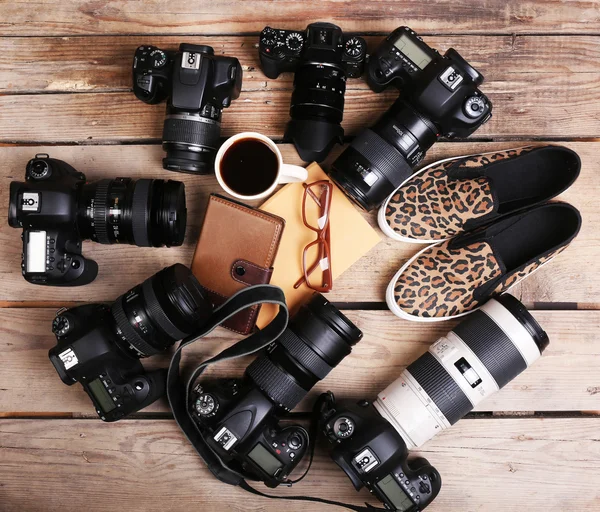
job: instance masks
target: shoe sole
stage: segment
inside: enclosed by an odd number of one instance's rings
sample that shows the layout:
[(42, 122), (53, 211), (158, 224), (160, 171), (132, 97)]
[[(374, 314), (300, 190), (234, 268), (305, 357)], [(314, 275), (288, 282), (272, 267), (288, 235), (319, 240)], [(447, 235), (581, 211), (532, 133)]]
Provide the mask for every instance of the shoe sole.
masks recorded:
[[(420, 317), (407, 313), (398, 306), (395, 300), (394, 294), (395, 290), (395, 284), (400, 276), (408, 266), (424, 252), (434, 245), (444, 243), (440, 241), (437, 243), (426, 247), (417, 252), (413, 257), (408, 260), (394, 276), (388, 285), (386, 292), (386, 302), (388, 307), (393, 314), (399, 318), (415, 322), (430, 323), (460, 318), (476, 311), (488, 301), (473, 309), (453, 316), (435, 317)], [(506, 292), (518, 284), (526, 278), (531, 276), (548, 263), (555, 259), (551, 258), (537, 267), (537, 268), (514, 283), (501, 293)]]
[(406, 237), (398, 234), (393, 230), (387, 222), (385, 211), (393, 195), (409, 181), (413, 178), (433, 167), (449, 161), (477, 156), (482, 156), (499, 152), (512, 151), (529, 146), (520, 146), (520, 147), (473, 154), (447, 158), (435, 162), (427, 166), (412, 174), (393, 191), (387, 198), (378, 210), (377, 218), (379, 227), (386, 236), (395, 240), (415, 244), (430, 244), (447, 241), (450, 237), (444, 239), (426, 240)]

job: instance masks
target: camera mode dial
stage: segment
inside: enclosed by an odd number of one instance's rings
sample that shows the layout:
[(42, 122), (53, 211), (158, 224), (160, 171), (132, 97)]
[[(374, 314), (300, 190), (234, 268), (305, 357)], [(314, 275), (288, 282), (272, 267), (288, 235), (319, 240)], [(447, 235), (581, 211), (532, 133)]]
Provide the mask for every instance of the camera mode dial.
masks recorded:
[(476, 118), (480, 117), (483, 113), (486, 105), (484, 100), (479, 96), (471, 96), (466, 100), (465, 105), (465, 114), (471, 118)]
[(262, 32), (260, 41), (262, 45), (269, 47), (274, 46), (276, 41), (277, 37), (275, 30), (267, 26)]
[(333, 428), (334, 434), (337, 438), (342, 439), (348, 438), (353, 434), (355, 426), (353, 421), (346, 417), (339, 417), (335, 422)]
[(167, 62), (167, 57), (164, 51), (158, 49), (154, 49), (150, 54), (152, 58), (152, 64), (154, 68), (160, 68), (164, 66)]
[(363, 51), (363, 44), (362, 40), (355, 36), (347, 41), (345, 45), (345, 50), (346, 54), (354, 58), (359, 57)]
[(52, 330), (55, 335), (59, 337), (63, 337), (68, 333), (71, 328), (71, 325), (67, 317), (61, 315), (56, 317), (53, 321), (52, 326)]
[(288, 49), (295, 52), (299, 51), (302, 48), (304, 40), (303, 35), (298, 32), (293, 32), (287, 36), (285, 42)]
[(210, 416), (215, 414), (218, 409), (219, 405), (218, 403), (212, 395), (208, 393), (201, 393), (198, 397), (195, 404), (195, 408), (199, 415), (205, 417)]
[(45, 160), (41, 159), (37, 159), (32, 161), (29, 165), (27, 170), (30, 177), (34, 179), (43, 179), (49, 176), (51, 172), (50, 166)]

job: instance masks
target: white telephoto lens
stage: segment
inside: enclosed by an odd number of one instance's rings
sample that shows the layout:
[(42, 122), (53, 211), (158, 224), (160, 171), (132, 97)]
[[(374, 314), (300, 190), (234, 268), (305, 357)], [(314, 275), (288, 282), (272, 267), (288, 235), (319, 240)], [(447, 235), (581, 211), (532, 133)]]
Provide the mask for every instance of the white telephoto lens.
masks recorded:
[(483, 400), (503, 387), (539, 358), (548, 343), (547, 335), (523, 305), (511, 295), (505, 294), (498, 298), (490, 300), (481, 308), (470, 315), (445, 336), (436, 341), (427, 352), (408, 367), (400, 377), (379, 394), (374, 404), (379, 413), (391, 423), (404, 439), (409, 449), (419, 447), (438, 433), (454, 424)]

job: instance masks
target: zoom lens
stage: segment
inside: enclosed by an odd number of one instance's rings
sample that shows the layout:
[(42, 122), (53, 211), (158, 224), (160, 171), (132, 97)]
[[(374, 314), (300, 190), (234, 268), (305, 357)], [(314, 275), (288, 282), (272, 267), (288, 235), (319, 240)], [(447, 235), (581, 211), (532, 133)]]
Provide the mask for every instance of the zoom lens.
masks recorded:
[(112, 180), (103, 180), (82, 186), (79, 201), (79, 219), (78, 223), (82, 236), (103, 244), (126, 243), (141, 246), (178, 246), (182, 244), (185, 236), (187, 209), (186, 211), (185, 186), (182, 182), (145, 179), (134, 181), (128, 178), (119, 178)]
[(362, 337), (362, 332), (346, 317), (320, 294), (315, 294), (309, 303), (302, 307), (290, 322), (288, 328), (266, 354), (254, 360), (247, 369), (246, 374), (272, 401), (288, 410), (293, 409), (297, 404), (318, 381), (323, 379), (351, 352), (352, 348)]
[(295, 74), (294, 85), (291, 101), (290, 115), (292, 119), (288, 125), (285, 136), (293, 141), (300, 156), (305, 161), (314, 161), (321, 162), (327, 155), (335, 143), (342, 143), (343, 131), (341, 124), (343, 118), (344, 100), (346, 85), (346, 72), (336, 64), (326, 63), (309, 63), (299, 67)]
[(453, 330), (433, 344), (427, 352), (408, 367), (397, 380), (380, 393), (374, 405), (378, 412), (392, 424), (405, 440), (409, 449), (420, 446), (439, 432), (449, 427), (463, 417), (484, 399), (502, 388), (537, 360), (549, 343), (548, 336), (519, 300), (508, 294), (503, 295), (488, 302), (480, 309), (470, 315)]
[(187, 336), (206, 322), (212, 311), (211, 303), (206, 297), (200, 285), (188, 267), (181, 264), (175, 264), (160, 271), (120, 297), (111, 305), (111, 312), (116, 324), (118, 336), (142, 357), (150, 356), (165, 350), (177, 341)]
[(213, 165), (220, 140), (220, 124), (221, 110), (208, 105), (208, 110), (214, 114), (207, 116), (208, 112), (198, 113), (180, 112), (169, 106), (163, 128), (163, 148), (167, 154), (163, 161), (163, 167), (168, 170), (198, 174), (208, 174), (213, 172)]
[(397, 100), (372, 128), (366, 129), (357, 136), (349, 147), (335, 160), (329, 173), (332, 178), (358, 206), (367, 211), (380, 206), (383, 201), (412, 174), (412, 169), (421, 161), (426, 151), (438, 140), (437, 130), (431, 122), (403, 101)]

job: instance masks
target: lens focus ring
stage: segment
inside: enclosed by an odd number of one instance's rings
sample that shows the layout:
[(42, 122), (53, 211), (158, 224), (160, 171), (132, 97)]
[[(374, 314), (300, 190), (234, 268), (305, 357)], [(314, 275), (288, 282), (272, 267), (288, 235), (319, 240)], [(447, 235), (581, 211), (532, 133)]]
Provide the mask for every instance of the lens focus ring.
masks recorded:
[(152, 356), (161, 352), (149, 344), (141, 337), (138, 334), (129, 322), (122, 305), (123, 296), (121, 296), (111, 305), (111, 312), (115, 321), (125, 337), (130, 344), (144, 356)]
[(106, 244), (110, 244), (111, 242), (108, 234), (106, 216), (108, 207), (108, 191), (112, 180), (106, 179), (97, 182), (94, 198), (93, 216), (94, 228), (94, 232), (99, 243)]
[(187, 119), (173, 118), (167, 117), (164, 122), (163, 131), (163, 143), (187, 144), (215, 150), (218, 148), (220, 135), (220, 123), (215, 121), (207, 120), (210, 122), (205, 122)]
[(310, 371), (320, 380), (324, 379), (332, 369), (321, 357), (312, 350), (290, 329), (286, 329), (280, 337), (279, 341), (297, 361), (300, 361), (303, 366)]
[(306, 391), (296, 383), (292, 376), (282, 370), (264, 355), (263, 357), (256, 358), (246, 370), (248, 375), (256, 385), (264, 391), (269, 397), (273, 401), (280, 404), (284, 407), (289, 410), (293, 409), (306, 395)]
[(150, 209), (149, 198), (150, 190), (153, 180), (149, 179), (140, 179), (135, 183), (134, 188), (132, 202), (132, 232), (135, 244), (141, 247), (147, 247), (151, 246), (148, 234), (150, 215)]
[(169, 336), (175, 341), (184, 338), (189, 333), (182, 332), (173, 324), (165, 313), (157, 298), (152, 285), (153, 278), (145, 280), (142, 286), (143, 294), (146, 300), (146, 306), (150, 316), (160, 327)]

